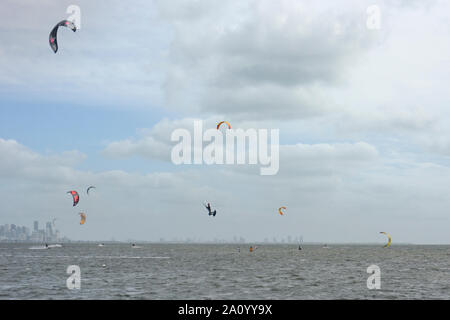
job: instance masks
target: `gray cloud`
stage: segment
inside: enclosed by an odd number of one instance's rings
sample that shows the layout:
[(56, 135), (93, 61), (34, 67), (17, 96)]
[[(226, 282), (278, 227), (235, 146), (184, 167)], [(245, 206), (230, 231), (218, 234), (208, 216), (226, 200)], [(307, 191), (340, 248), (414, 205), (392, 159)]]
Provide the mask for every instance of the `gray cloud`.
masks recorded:
[[(218, 2), (214, 10), (207, 4), (200, 9), (204, 2), (195, 3), (196, 15), (188, 15), (193, 4), (189, 2), (181, 2), (180, 6), (169, 7), (163, 2), (158, 2), (158, 6), (167, 20), (172, 22), (175, 32), (171, 48), (171, 64), (166, 86), (168, 101), (174, 108), (186, 107), (187, 103), (195, 110), (205, 113), (219, 112), (244, 117), (268, 117), (275, 118), (308, 116), (324, 110), (315, 99), (323, 100), (324, 92), (328, 86), (341, 82), (347, 68), (351, 67), (354, 60), (362, 56), (373, 41), (373, 34), (368, 32), (360, 15), (351, 10), (332, 5), (326, 8), (318, 8), (310, 3), (303, 4), (293, 1), (286, 1), (277, 5), (267, 1), (250, 1), (243, 4)], [(359, 6), (353, 10), (360, 10)]]

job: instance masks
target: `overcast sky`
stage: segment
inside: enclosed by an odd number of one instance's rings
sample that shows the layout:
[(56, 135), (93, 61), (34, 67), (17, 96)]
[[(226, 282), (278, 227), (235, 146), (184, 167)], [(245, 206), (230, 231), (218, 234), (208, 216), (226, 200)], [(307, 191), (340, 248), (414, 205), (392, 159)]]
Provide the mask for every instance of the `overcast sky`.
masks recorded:
[[(0, 4), (0, 222), (31, 226), (35, 219), (43, 223), (57, 217), (57, 228), (70, 239), (95, 240), (224, 239), (243, 236), (247, 241), (304, 236), (304, 241), (333, 242), (385, 242), (380, 230), (391, 233), (394, 242), (423, 243), (450, 243), (450, 89), (450, 3), (446, 1), (336, 1), (210, 1), (64, 1), (2, 0)], [(195, 120), (202, 120), (205, 130), (226, 119), (234, 128), (280, 129), (280, 167), (277, 175), (260, 176), (259, 165), (174, 165), (170, 158), (172, 148), (171, 133), (180, 127), (191, 130)], [(74, 33), (62, 27), (58, 33), (59, 51), (54, 55), (47, 40), (53, 25), (71, 15), (65, 12), (70, 4), (81, 8), (81, 28)], [(380, 29), (367, 28), (368, 6), (377, 5), (380, 11)], [(68, 190), (80, 191), (80, 204), (73, 208)], [(201, 204), (210, 200), (218, 215), (211, 218)], [(87, 224), (79, 226), (79, 211), (87, 212)], [(88, 198), (85, 189), (92, 184), (97, 187)], [(287, 206), (286, 215), (279, 216), (278, 207)]]

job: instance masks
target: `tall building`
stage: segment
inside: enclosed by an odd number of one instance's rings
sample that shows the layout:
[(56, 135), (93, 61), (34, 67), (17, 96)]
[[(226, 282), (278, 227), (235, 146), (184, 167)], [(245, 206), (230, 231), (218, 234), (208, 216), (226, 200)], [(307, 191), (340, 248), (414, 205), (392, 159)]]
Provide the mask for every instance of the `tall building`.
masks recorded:
[(34, 221), (34, 231), (37, 232), (38, 232), (38, 221)]
[(45, 229), (46, 239), (48, 239), (49, 240), (53, 238), (53, 235), (52, 226), (51, 222), (47, 222), (46, 225), (46, 231)]

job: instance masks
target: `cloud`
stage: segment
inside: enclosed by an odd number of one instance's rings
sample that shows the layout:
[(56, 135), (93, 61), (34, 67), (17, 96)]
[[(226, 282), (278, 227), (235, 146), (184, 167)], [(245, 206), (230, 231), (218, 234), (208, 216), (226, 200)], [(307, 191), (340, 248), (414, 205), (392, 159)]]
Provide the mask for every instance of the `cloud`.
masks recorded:
[[(145, 158), (166, 161), (170, 161), (170, 156), (171, 150), (174, 144), (170, 139), (172, 132), (179, 128), (193, 129), (194, 121), (199, 119), (189, 118), (178, 120), (172, 120), (164, 119), (159, 122), (151, 129), (141, 129), (139, 132), (141, 136), (137, 139), (128, 139), (110, 142), (102, 152), (103, 155), (110, 158), (120, 158), (136, 156), (140, 156)], [(209, 124), (213, 120), (208, 120)]]
[(280, 165), (281, 171), (289, 175), (296, 173), (304, 175), (325, 173), (329, 174), (346, 172), (354, 170), (356, 166), (368, 166), (378, 160), (378, 150), (373, 146), (364, 142), (359, 142), (355, 143), (319, 144), (309, 145), (305, 144), (287, 145), (281, 146), (280, 153)]
[[(140, 137), (110, 142), (102, 152), (103, 155), (110, 158), (126, 158), (138, 156), (150, 160), (160, 160), (169, 162), (172, 149), (178, 142), (174, 142), (170, 139), (172, 132), (177, 129), (187, 129), (191, 134), (193, 144), (194, 138), (194, 121), (202, 123), (203, 133), (208, 129), (215, 128), (216, 122), (221, 117), (216, 117), (203, 120), (201, 119), (188, 118), (176, 120), (171, 120), (165, 119), (158, 123), (152, 129), (140, 129)], [(327, 163), (343, 161), (353, 165), (375, 158), (378, 154), (376, 148), (368, 143), (358, 142), (359, 143), (316, 144), (312, 145), (304, 144), (286, 145), (280, 144), (280, 156), (284, 166), (290, 170), (297, 170), (303, 166), (312, 167), (323, 167)], [(245, 130), (252, 129), (250, 123), (240, 126), (241, 122), (234, 122), (232, 128)], [(203, 142), (203, 148), (209, 143)], [(247, 160), (249, 151), (247, 148), (246, 153)]]
[(72, 167), (84, 160), (87, 156), (78, 151), (72, 151), (66, 152), (60, 155), (54, 155), (42, 156), (21, 145), (16, 140), (5, 140), (0, 138), (0, 153), (2, 156), (0, 159), (0, 169), (1, 173), (4, 178), (25, 178), (44, 183), (49, 180), (56, 181), (60, 181), (69, 180), (74, 174)]
[[(326, 88), (342, 81), (346, 69), (352, 66), (354, 60), (362, 57), (373, 41), (373, 35), (369, 33), (356, 11), (361, 9), (359, 5), (352, 10), (338, 5), (316, 6), (312, 2), (284, 1), (276, 4), (270, 1), (226, 2), (216, 2), (214, 8), (202, 2), (181, 1), (179, 6), (169, 6), (163, 1), (158, 1), (158, 7), (163, 17), (172, 23), (175, 33), (171, 48), (171, 63), (165, 87), (169, 104), (178, 110), (186, 107), (206, 114), (218, 112), (239, 117), (270, 117), (274, 118), (311, 116), (324, 109), (315, 99), (323, 100)], [(338, 23), (340, 32), (335, 32)]]
[[(68, 236), (77, 239), (142, 239), (151, 240), (181, 238), (209, 239), (216, 238), (230, 239), (235, 235), (254, 240), (303, 234), (309, 241), (377, 241), (378, 229), (387, 229), (396, 236), (396, 241), (448, 242), (448, 232), (439, 227), (446, 222), (448, 202), (444, 191), (448, 189), (449, 168), (440, 165), (381, 158), (374, 147), (365, 143), (343, 144), (294, 145), (284, 148), (284, 172), (274, 176), (262, 176), (231, 167), (204, 167), (186, 166), (176, 172), (152, 172), (148, 174), (136, 174), (118, 170), (95, 172), (76, 169), (76, 162), (65, 163), (65, 155), (43, 156), (12, 140), (0, 140), (2, 159), (0, 163), (0, 178), (8, 183), (2, 185), (0, 190), (7, 201), (0, 202), (3, 220), (18, 224), (30, 224), (34, 220), (58, 218), (60, 229)], [(201, 203), (209, 200), (219, 211), (214, 221), (208, 218)], [(79, 205), (73, 209), (66, 191), (76, 189), (82, 195)], [(88, 222), (83, 230), (76, 228), (79, 209), (88, 213)], [(285, 221), (279, 219), (276, 210), (281, 205), (288, 207)], [(419, 235), (409, 233), (420, 225), (435, 232), (425, 232)], [(97, 187), (88, 199), (83, 192), (89, 184)], [(350, 231), (352, 238), (347, 238), (349, 221), (360, 229)]]
[[(162, 70), (164, 64), (165, 46), (170, 35), (163, 30), (164, 26), (155, 14), (155, 10), (151, 2), (139, 1), (132, 6), (124, 5), (119, 1), (95, 4), (89, 1), (77, 1), (81, 11), (81, 28), (74, 33), (62, 28), (58, 33), (59, 50), (57, 54), (53, 53), (48, 43), (48, 35), (56, 23), (70, 16), (66, 11), (69, 5), (73, 5), (72, 1), (42, 1), (38, 3), (15, 1), (3, 1), (0, 5), (2, 37), (2, 47), (0, 55), (0, 91), (4, 96), (19, 100), (35, 100), (57, 102), (77, 101), (77, 105), (131, 108), (140, 108), (157, 105), (161, 100), (160, 84), (165, 76)], [(19, 95), (23, 91), (27, 91), (26, 97)]]

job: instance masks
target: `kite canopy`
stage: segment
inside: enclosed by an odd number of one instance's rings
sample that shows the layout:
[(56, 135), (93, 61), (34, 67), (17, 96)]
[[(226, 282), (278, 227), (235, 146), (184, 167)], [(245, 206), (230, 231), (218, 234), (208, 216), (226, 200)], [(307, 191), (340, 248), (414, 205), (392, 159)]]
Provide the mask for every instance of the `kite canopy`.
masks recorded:
[(81, 219), (80, 221), (80, 225), (83, 225), (85, 223), (86, 219), (86, 214), (82, 212), (80, 213), (79, 214)]
[(280, 215), (281, 215), (285, 214), (281, 211), (281, 209), (285, 209), (286, 211), (286, 207), (283, 206), (279, 208), (278, 211)]
[(225, 123), (226, 123), (229, 129), (231, 129), (231, 124), (230, 126), (229, 122), (225, 121), (222, 121), (218, 123), (217, 128), (218, 130), (222, 124)]
[(383, 247), (389, 247), (391, 244), (391, 237), (388, 233), (384, 232), (380, 232), (380, 234), (385, 234), (388, 238), (388, 243)]
[(49, 38), (49, 42), (50, 46), (54, 52), (55, 53), (56, 53), (58, 49), (57, 38), (57, 32), (59, 28), (59, 27), (63, 26), (69, 28), (73, 31), (75, 32), (76, 31), (76, 27), (74, 23), (68, 20), (62, 20), (54, 27), (50, 33)]
[(93, 188), (97, 188), (95, 186), (91, 186), (87, 188), (87, 193), (89, 196), (89, 190)]
[(79, 194), (75, 191), (71, 190), (73, 191), (69, 191), (66, 193), (70, 193), (73, 197), (73, 206), (76, 206), (78, 204), (79, 200)]

